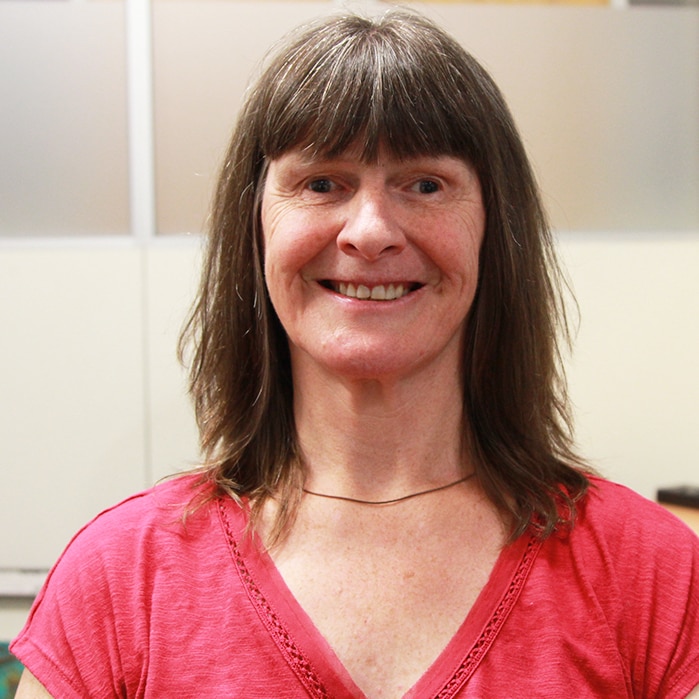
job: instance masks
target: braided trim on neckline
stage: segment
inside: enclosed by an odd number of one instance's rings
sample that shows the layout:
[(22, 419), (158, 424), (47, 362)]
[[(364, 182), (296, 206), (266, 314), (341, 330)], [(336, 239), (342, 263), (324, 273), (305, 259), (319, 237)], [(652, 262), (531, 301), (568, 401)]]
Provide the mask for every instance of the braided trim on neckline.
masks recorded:
[(543, 542), (535, 536), (531, 536), (521, 560), (508, 588), (484, 629), (448, 682), (444, 686), (434, 699), (451, 699), (471, 677), (491, 646), (508, 617), (518, 599), (535, 561)]
[(239, 547), (228, 516), (225, 510), (224, 499), (220, 498), (217, 503), (221, 520), (233, 557), (238, 573), (250, 599), (264, 625), (287, 662), (311, 696), (320, 699), (332, 699), (330, 695), (310, 662), (296, 643), (254, 580), (245, 562)]

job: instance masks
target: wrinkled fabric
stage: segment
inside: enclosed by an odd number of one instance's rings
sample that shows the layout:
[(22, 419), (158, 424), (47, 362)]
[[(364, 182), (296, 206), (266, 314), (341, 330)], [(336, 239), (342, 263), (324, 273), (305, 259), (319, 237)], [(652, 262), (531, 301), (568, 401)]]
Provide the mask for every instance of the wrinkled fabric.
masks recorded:
[[(246, 511), (230, 499), (214, 499), (182, 517), (195, 494), (193, 477), (180, 477), (137, 495), (102, 513), (74, 537), (50, 574), (11, 650), (57, 699), (97, 698), (236, 697), (254, 699), (314, 697), (361, 698), (362, 694), (285, 585), (273, 563), (252, 535), (246, 535)], [(631, 697), (680, 699), (699, 683), (699, 539), (672, 515), (624, 487), (593, 478), (593, 488), (583, 501), (574, 530), (540, 541), (527, 534), (503, 550), (487, 584), (456, 635), (405, 699), (433, 697)]]

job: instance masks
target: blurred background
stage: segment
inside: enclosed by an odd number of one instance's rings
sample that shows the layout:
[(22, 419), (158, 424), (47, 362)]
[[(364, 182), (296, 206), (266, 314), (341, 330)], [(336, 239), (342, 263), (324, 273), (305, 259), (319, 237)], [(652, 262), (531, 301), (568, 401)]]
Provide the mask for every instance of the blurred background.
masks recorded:
[[(174, 345), (195, 288), (211, 190), (247, 80), (271, 44), (302, 21), (346, 7), (373, 13), (387, 8), (387, 2), (189, 0), (0, 0), (0, 555), (0, 640), (8, 640), (21, 628), (34, 591), (72, 534), (97, 512), (166, 475), (197, 464), (197, 437)], [(580, 449), (604, 474), (653, 499), (659, 487), (699, 483), (699, 58), (699, 8), (695, 2), (630, 4), (615, 0), (611, 4), (408, 2), (442, 24), (489, 69), (509, 100), (539, 178), (579, 308), (574, 353), (567, 359)]]

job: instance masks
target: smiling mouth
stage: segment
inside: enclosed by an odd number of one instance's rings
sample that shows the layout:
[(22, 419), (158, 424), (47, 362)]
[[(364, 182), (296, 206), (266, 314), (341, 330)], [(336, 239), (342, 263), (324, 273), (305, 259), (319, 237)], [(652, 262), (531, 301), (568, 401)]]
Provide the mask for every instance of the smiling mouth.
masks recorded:
[(422, 285), (418, 283), (402, 283), (383, 285), (369, 286), (344, 282), (324, 281), (320, 283), (325, 287), (343, 296), (354, 298), (361, 300), (386, 301), (390, 301), (399, 299), (420, 288)]

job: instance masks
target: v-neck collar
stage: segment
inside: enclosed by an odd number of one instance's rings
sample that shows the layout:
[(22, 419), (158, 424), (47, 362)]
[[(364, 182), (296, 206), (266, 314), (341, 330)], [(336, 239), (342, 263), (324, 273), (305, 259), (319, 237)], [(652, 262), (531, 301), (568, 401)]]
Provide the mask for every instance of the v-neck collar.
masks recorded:
[[(305, 686), (310, 696), (327, 699), (367, 699), (338, 657), (291, 592), (272, 559), (256, 535), (247, 529), (247, 513), (231, 499), (218, 500), (222, 526), (240, 579), (261, 620), (287, 662)], [(446, 699), (455, 696), (471, 676), (491, 646), (517, 600), (542, 544), (535, 538), (526, 534), (503, 548), (487, 582), (458, 630), (434, 662), (402, 699), (423, 699), (427, 697)]]

